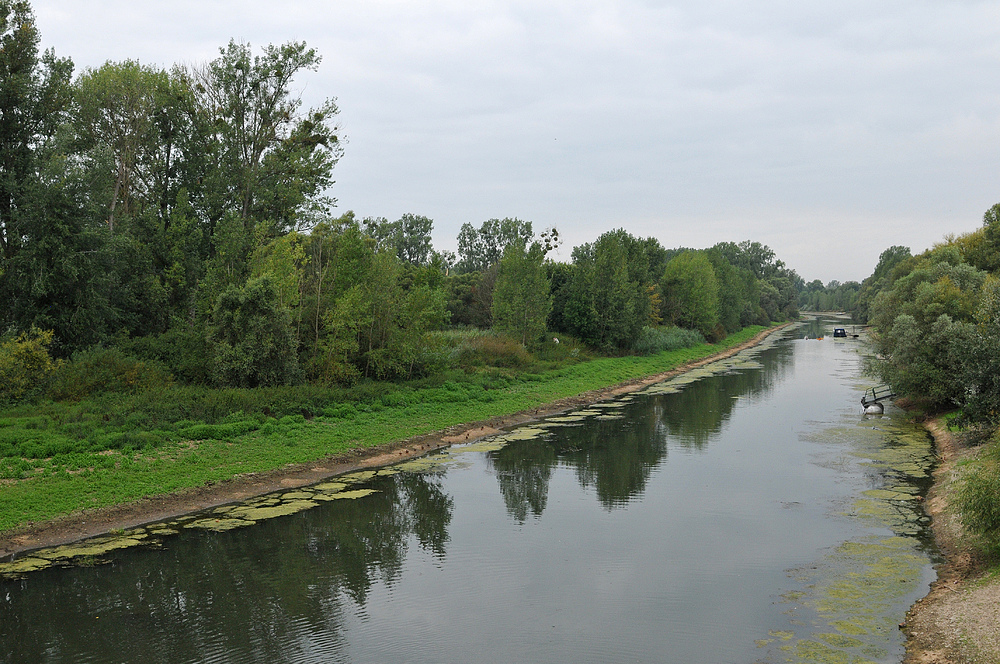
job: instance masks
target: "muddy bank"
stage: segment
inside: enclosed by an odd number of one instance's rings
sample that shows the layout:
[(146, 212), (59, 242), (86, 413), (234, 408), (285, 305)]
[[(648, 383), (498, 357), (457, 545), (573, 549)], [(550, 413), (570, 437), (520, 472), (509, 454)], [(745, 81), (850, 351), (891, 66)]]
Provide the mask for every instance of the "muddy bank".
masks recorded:
[(983, 579), (984, 569), (969, 546), (964, 544), (959, 514), (949, 503), (959, 477), (959, 463), (977, 451), (962, 448), (941, 419), (927, 421), (924, 425), (934, 438), (940, 463), (934, 474), (934, 483), (926, 502), (926, 509), (931, 517), (935, 540), (946, 561), (937, 567), (938, 577), (927, 596), (916, 603), (908, 613), (904, 627), (907, 637), (905, 664), (993, 664), (1000, 661), (1000, 578)]
[(225, 481), (180, 492), (150, 497), (130, 503), (104, 508), (84, 511), (0, 534), (0, 560), (9, 559), (23, 552), (44, 547), (57, 546), (118, 530), (127, 529), (251, 498), (276, 491), (310, 485), (354, 470), (380, 467), (456, 443), (470, 442), (536, 419), (638, 390), (754, 346), (771, 334), (786, 327), (788, 323), (763, 331), (745, 343), (669, 371), (570, 397), (513, 414), (460, 425), (383, 446), (355, 450), (351, 454), (334, 456), (311, 463), (284, 467), (267, 472), (242, 475)]

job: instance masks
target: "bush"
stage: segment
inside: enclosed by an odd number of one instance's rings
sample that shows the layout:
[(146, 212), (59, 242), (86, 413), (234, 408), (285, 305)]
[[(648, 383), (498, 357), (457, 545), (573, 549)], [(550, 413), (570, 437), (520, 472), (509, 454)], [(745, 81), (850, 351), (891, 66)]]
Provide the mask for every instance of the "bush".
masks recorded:
[(53, 337), (53, 331), (43, 331), (33, 327), (29, 331), (0, 344), (0, 401), (18, 401), (31, 394), (41, 391), (50, 375), (60, 366), (61, 362), (52, 359), (49, 350)]
[(545, 341), (535, 349), (535, 355), (540, 361), (554, 363), (574, 363), (582, 359), (590, 359), (590, 355), (577, 339), (567, 334), (560, 333), (546, 336)]
[(677, 327), (665, 328), (647, 326), (643, 328), (632, 349), (637, 355), (652, 355), (657, 353), (691, 347), (705, 343), (705, 339), (699, 331)]
[(203, 326), (190, 323), (180, 319), (175, 319), (168, 330), (162, 334), (136, 338), (119, 340), (115, 345), (126, 354), (141, 359), (155, 361), (165, 366), (178, 381), (188, 384), (205, 385), (210, 383), (212, 374), (211, 351), (206, 337), (207, 333)]
[(128, 356), (116, 349), (106, 348), (94, 348), (75, 353), (70, 362), (64, 363), (53, 374), (47, 395), (54, 400), (69, 400), (78, 401), (95, 394), (106, 393), (136, 393), (150, 389), (166, 387), (172, 384), (172, 377), (166, 370), (154, 363), (141, 360)]
[(982, 451), (974, 467), (965, 476), (957, 492), (958, 504), (964, 527), (985, 551), (1000, 555), (1000, 440), (995, 439)]
[(219, 386), (245, 387), (252, 388), (265, 386), (290, 385), (300, 382), (301, 376), (296, 353), (294, 336), (288, 310), (279, 304), (276, 283), (269, 277), (265, 276), (250, 281), (243, 289), (231, 287), (220, 296), (214, 310), (212, 323), (209, 329), (209, 340), (214, 348), (215, 364), (214, 377)]
[(464, 368), (484, 367), (513, 368), (520, 368), (531, 364), (533, 359), (526, 349), (518, 342), (508, 337), (489, 334), (477, 335), (467, 339), (453, 351), (452, 361)]

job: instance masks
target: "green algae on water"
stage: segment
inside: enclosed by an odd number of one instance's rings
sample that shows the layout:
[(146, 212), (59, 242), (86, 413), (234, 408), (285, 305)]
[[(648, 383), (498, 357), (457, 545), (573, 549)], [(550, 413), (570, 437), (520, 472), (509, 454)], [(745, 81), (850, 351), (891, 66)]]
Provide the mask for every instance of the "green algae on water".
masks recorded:
[(800, 586), (780, 595), (792, 608), (786, 613), (813, 617), (800, 629), (796, 626), (792, 649), (768, 644), (759, 647), (772, 648), (771, 657), (760, 661), (805, 664), (861, 664), (886, 660), (890, 644), (903, 647), (898, 628), (907, 608), (921, 590), (929, 560), (918, 538), (928, 520), (919, 498), (925, 487), (934, 458), (930, 438), (916, 425), (898, 418), (882, 418), (873, 429), (871, 421), (845, 415), (841, 426), (824, 427), (804, 435), (803, 439), (842, 451), (839, 457), (817, 459), (817, 465), (840, 472), (852, 472), (858, 468), (869, 485), (845, 506), (836, 506), (832, 515), (855, 520), (862, 524), (863, 533), (841, 543), (813, 564), (788, 571), (788, 577)]

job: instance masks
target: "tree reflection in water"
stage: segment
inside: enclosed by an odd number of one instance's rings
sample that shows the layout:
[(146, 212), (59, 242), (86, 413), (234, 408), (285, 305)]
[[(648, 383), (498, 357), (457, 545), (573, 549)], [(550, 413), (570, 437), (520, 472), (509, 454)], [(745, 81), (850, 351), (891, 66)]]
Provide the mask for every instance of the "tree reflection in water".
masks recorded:
[(612, 420), (589, 418), (579, 423), (550, 429), (542, 436), (528, 440), (515, 440), (487, 456), (511, 518), (523, 523), (529, 515), (539, 518), (545, 509), (553, 469), (559, 465), (573, 468), (582, 487), (593, 487), (601, 504), (608, 510), (626, 504), (641, 495), (653, 470), (666, 458), (670, 446), (696, 451), (704, 448), (719, 435), (740, 399), (765, 397), (783, 379), (792, 361), (792, 349), (780, 343), (773, 352), (763, 353), (757, 359), (763, 367), (732, 371), (685, 384), (678, 392), (663, 394), (639, 394), (619, 411), (622, 418)]
[(164, 550), (154, 556), (143, 550), (123, 551), (111, 564), (94, 568), (51, 569), (1, 584), (0, 662), (207, 662), (287, 662), (307, 660), (338, 661), (344, 643), (342, 631), (347, 598), (363, 608), (373, 583), (381, 582), (391, 587), (400, 575), (408, 547), (412, 541), (436, 557), (444, 558), (454, 505), (435, 475), (401, 473), (376, 479), (369, 485), (378, 491), (359, 500), (337, 500), (306, 512), (262, 522), (252, 527), (221, 533), (186, 531), (165, 541)]

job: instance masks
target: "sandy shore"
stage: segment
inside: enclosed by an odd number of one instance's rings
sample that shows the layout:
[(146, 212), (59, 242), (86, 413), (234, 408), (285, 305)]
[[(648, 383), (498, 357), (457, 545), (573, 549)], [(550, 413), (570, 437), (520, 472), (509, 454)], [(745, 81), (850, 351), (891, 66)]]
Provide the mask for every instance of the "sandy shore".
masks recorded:
[(937, 567), (938, 577), (928, 594), (910, 609), (903, 627), (908, 637), (905, 664), (995, 664), (1000, 661), (1000, 578), (983, 578), (984, 568), (964, 541), (959, 514), (947, 503), (959, 476), (958, 463), (977, 451), (962, 448), (941, 419), (925, 422), (926, 429), (933, 435), (940, 462), (934, 474), (934, 483), (926, 502), (926, 510), (931, 516), (935, 540), (946, 560)]

